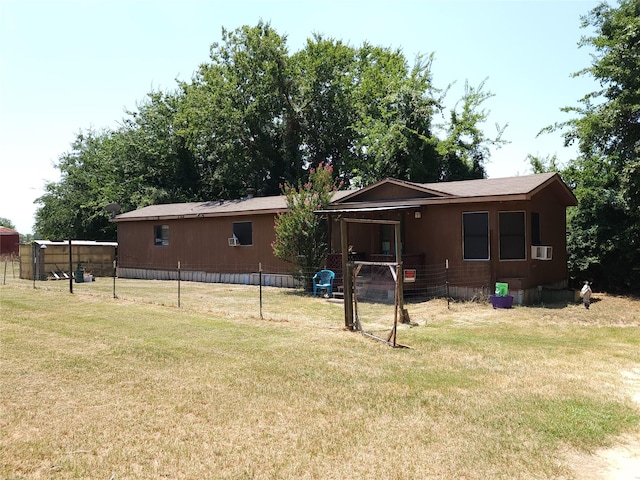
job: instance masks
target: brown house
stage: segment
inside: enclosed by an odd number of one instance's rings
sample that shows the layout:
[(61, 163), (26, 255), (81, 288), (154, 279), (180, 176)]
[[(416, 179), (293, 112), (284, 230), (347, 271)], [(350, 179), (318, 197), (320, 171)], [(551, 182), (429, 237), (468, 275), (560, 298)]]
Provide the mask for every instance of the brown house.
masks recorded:
[[(348, 242), (354, 261), (393, 262), (396, 249), (393, 227), (388, 224), (366, 223), (366, 219), (399, 221), (403, 267), (413, 275), (404, 286), (405, 294), (413, 289), (428, 292), (430, 285), (446, 283), (452, 297), (469, 297), (480, 290), (491, 294), (496, 282), (508, 283), (510, 292), (518, 303), (532, 303), (543, 287), (563, 288), (567, 286), (566, 207), (577, 205), (576, 198), (556, 173), (547, 173), (517, 177), (423, 184), (387, 179), (356, 191), (337, 192), (329, 208), (321, 213), (329, 218), (330, 252), (326, 266), (341, 275), (341, 229), (334, 220), (345, 218), (363, 219), (363, 223), (348, 223)], [(266, 274), (267, 285), (294, 286), (290, 276), (291, 266), (273, 257), (271, 244), (275, 238), (273, 227), (275, 216), (286, 209), (285, 197), (252, 197), (234, 201), (157, 205), (118, 215), (119, 275), (123, 277), (154, 278), (176, 278), (179, 264), (183, 279), (240, 283), (256, 283), (255, 274), (261, 265)]]
[[(442, 277), (442, 266), (448, 278), (434, 283), (449, 284), (451, 296), (468, 298), (481, 288), (484, 293), (492, 293), (496, 282), (508, 283), (511, 294), (515, 295), (517, 303), (531, 303), (537, 299), (542, 288), (563, 288), (567, 287), (566, 207), (577, 205), (576, 198), (556, 173), (547, 173), (515, 177), (421, 184), (387, 179), (357, 191), (332, 203), (326, 213), (331, 217), (351, 217), (400, 221), (402, 259), (405, 270), (415, 270), (411, 283), (405, 283), (404, 291), (428, 289), (430, 278)], [(358, 258), (367, 261), (393, 261), (395, 248), (391, 226), (365, 223), (350, 223), (348, 242)], [(334, 229), (331, 236), (333, 245), (340, 245), (340, 232)], [(334, 266), (338, 261), (330, 256), (329, 261)]]
[[(260, 266), (264, 272), (263, 281), (266, 285), (293, 287), (295, 283), (291, 274), (293, 266), (274, 257), (271, 245), (275, 239), (274, 221), (278, 213), (286, 210), (286, 196), (258, 197), (249, 196), (240, 200), (154, 205), (118, 215), (112, 220), (118, 223), (118, 243), (119, 247), (118, 276), (125, 278), (176, 279), (180, 268), (180, 278), (194, 281), (257, 284)], [(349, 192), (336, 192), (336, 198), (345, 195)]]

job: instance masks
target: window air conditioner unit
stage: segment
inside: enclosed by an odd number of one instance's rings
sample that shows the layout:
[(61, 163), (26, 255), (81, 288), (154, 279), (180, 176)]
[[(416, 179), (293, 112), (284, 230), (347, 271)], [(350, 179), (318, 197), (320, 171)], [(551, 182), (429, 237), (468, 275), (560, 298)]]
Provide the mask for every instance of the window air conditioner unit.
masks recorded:
[(552, 260), (552, 246), (532, 246), (532, 258), (540, 260)]
[(234, 235), (233, 237), (228, 238), (228, 245), (233, 247), (241, 245), (240, 244), (240, 242), (238, 238)]

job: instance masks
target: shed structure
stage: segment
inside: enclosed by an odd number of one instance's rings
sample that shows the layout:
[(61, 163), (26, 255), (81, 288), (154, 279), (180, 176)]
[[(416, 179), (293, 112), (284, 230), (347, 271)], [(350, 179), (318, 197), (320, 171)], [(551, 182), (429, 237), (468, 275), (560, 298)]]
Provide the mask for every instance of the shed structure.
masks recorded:
[(86, 273), (91, 273), (94, 277), (107, 276), (113, 276), (113, 264), (117, 254), (118, 242), (104, 242), (81, 240), (71, 240), (72, 272), (69, 271), (69, 241), (36, 240), (32, 242), (20, 244), (20, 279), (34, 279), (34, 268), (37, 280), (46, 280), (50, 278), (55, 278), (54, 272), (59, 275), (62, 271), (70, 277), (80, 265)]
[(0, 226), (0, 256), (19, 255), (19, 233), (11, 228)]

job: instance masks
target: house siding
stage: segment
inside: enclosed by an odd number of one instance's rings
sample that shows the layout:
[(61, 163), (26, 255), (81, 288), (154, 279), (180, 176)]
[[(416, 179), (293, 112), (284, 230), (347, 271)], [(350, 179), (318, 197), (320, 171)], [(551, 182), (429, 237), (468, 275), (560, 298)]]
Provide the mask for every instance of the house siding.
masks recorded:
[[(118, 226), (118, 241), (120, 253), (118, 264), (124, 273), (128, 269), (176, 270), (180, 261), (180, 269), (214, 273), (248, 273), (257, 272), (261, 263), (264, 270), (281, 272), (291, 270), (291, 265), (274, 257), (271, 244), (275, 239), (273, 214), (255, 215), (193, 218), (189, 219), (149, 220), (120, 222)], [(233, 223), (238, 221), (252, 222), (252, 246), (228, 246), (228, 240), (233, 234)], [(167, 246), (154, 245), (154, 229), (155, 225), (167, 225), (169, 229), (169, 241)]]
[[(518, 303), (531, 302), (540, 286), (562, 287), (567, 285), (566, 208), (578, 202), (557, 174), (540, 174), (528, 176), (419, 185), (388, 179), (356, 192), (342, 192), (322, 214), (329, 216), (329, 267), (337, 271), (336, 283), (340, 284), (342, 271), (341, 238), (342, 224), (335, 221), (341, 217), (380, 220), (401, 220), (404, 268), (420, 268), (415, 281), (404, 288), (430, 292), (433, 285), (452, 286), (464, 296), (473, 295), (478, 289), (491, 294), (496, 282), (507, 282), (511, 291), (517, 292)], [(282, 197), (265, 197), (234, 201), (160, 205), (148, 207), (116, 217), (120, 247), (119, 270), (122, 276), (134, 275), (140, 278), (159, 278), (175, 275), (180, 261), (181, 270), (198, 281), (228, 281), (246, 284), (262, 263), (263, 272), (274, 275), (290, 274), (295, 267), (274, 257), (271, 245), (275, 239), (274, 224), (276, 213), (287, 207)], [(371, 223), (348, 223), (348, 243), (355, 254), (354, 259), (389, 262), (394, 260), (393, 236), (386, 232), (390, 244), (382, 247), (382, 225)], [(464, 260), (463, 255), (463, 216), (465, 212), (487, 212), (489, 256), (487, 260)], [(501, 212), (524, 212), (524, 259), (500, 259), (500, 216)], [(531, 259), (532, 231), (532, 212), (539, 214), (540, 244), (554, 248), (552, 260)], [(233, 234), (233, 222), (252, 222), (252, 246), (228, 246), (228, 240)], [(154, 245), (154, 226), (167, 225), (169, 229), (168, 245)], [(446, 263), (450, 269), (435, 279), (427, 270), (443, 269)], [(521, 255), (521, 244), (511, 243), (516, 254)], [(217, 277), (209, 274), (230, 274)]]
[[(424, 258), (424, 266), (444, 265), (447, 261), (450, 268), (455, 269), (472, 285), (483, 285), (489, 288), (497, 282), (507, 282), (513, 290), (524, 290), (552, 284), (561, 286), (566, 283), (567, 275), (566, 228), (565, 208), (559, 208), (556, 197), (538, 194), (530, 201), (459, 203), (423, 206), (399, 212), (363, 214), (359, 217), (395, 220), (401, 220), (403, 233), (403, 254)], [(462, 215), (466, 212), (489, 212), (489, 260), (463, 260), (463, 250)], [(525, 212), (525, 260), (501, 260), (499, 255), (500, 243), (499, 212)], [(379, 225), (363, 224), (349, 224), (349, 242), (356, 252), (380, 253), (381, 242)], [(553, 258), (549, 261), (531, 259), (531, 212), (538, 212), (540, 216), (540, 233), (542, 245), (553, 246)], [(333, 227), (331, 241), (332, 251), (339, 252), (340, 240), (340, 229)], [(481, 265), (489, 267), (482, 270)], [(420, 218), (415, 218), (418, 211)]]
[(19, 233), (10, 229), (4, 227), (0, 227), (0, 255), (17, 255), (19, 252)]

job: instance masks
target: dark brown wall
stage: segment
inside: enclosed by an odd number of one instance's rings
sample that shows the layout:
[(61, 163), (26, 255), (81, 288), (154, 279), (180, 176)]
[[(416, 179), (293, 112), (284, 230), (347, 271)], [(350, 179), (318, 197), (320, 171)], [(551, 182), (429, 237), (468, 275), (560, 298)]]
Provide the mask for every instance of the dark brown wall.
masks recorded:
[(395, 199), (397, 200), (404, 199), (425, 198), (434, 196), (435, 195), (423, 192), (419, 192), (414, 189), (402, 185), (390, 184), (385, 184), (371, 190), (359, 193), (354, 200), (359, 202), (370, 201)]
[[(399, 212), (360, 215), (367, 218), (402, 219), (404, 254), (422, 254), (425, 266), (444, 265), (447, 259), (450, 267), (469, 272), (476, 271), (479, 265), (490, 265), (490, 277), (486, 283), (491, 284), (497, 281), (507, 281), (512, 289), (523, 289), (565, 281), (567, 277), (566, 230), (566, 211), (552, 192), (539, 194), (530, 201), (508, 202), (493, 202), (470, 204), (448, 204), (424, 206), (419, 209)], [(490, 261), (464, 261), (462, 250), (462, 212), (476, 212), (489, 211), (490, 241)], [(499, 260), (499, 212), (524, 211), (526, 222), (526, 260)], [(349, 242), (357, 252), (380, 253), (379, 225), (361, 224), (349, 224)], [(549, 261), (531, 259), (531, 212), (538, 212), (540, 216), (540, 235), (542, 245), (553, 246), (553, 259)], [(337, 222), (332, 231), (332, 251), (340, 252), (340, 228)], [(420, 212), (420, 218), (415, 218), (416, 211)]]
[[(358, 217), (402, 221), (404, 253), (421, 255), (426, 266), (443, 265), (447, 259), (451, 267), (463, 272), (477, 272), (479, 265), (490, 267), (486, 285), (498, 281), (507, 281), (512, 289), (523, 289), (567, 281), (566, 213), (554, 190), (548, 189), (533, 197), (532, 201), (437, 204), (399, 211), (359, 214)], [(161, 269), (175, 269), (179, 260), (182, 269), (210, 272), (239, 273), (255, 272), (261, 262), (265, 272), (279, 273), (291, 271), (292, 266), (275, 258), (270, 244), (275, 240), (273, 214), (232, 217), (200, 218), (154, 221), (131, 221), (118, 223), (119, 265), (123, 267)], [(477, 211), (489, 211), (490, 233), (490, 261), (462, 261), (462, 213)], [(498, 213), (507, 211), (524, 211), (526, 220), (526, 260), (499, 260), (499, 232)], [(353, 224), (349, 225), (349, 242), (356, 252), (367, 254), (381, 253), (380, 224)], [(553, 247), (553, 259), (549, 261), (531, 259), (531, 212), (539, 212), (541, 244)], [(228, 247), (228, 238), (232, 236), (234, 221), (253, 221), (253, 246)], [(169, 225), (169, 246), (154, 246), (154, 225)], [(330, 252), (340, 252), (340, 222), (332, 222)], [(421, 218), (415, 218), (418, 211)]]
[(17, 255), (19, 252), (19, 233), (13, 234), (6, 234), (0, 235), (0, 255), (8, 255), (12, 254)]
[[(273, 214), (236, 217), (197, 218), (153, 221), (130, 221), (118, 223), (119, 266), (137, 268), (175, 269), (179, 260), (182, 269), (210, 272), (237, 273), (245, 273), (256, 272), (261, 262), (265, 272), (290, 272), (291, 265), (273, 257), (271, 244), (275, 239)], [(228, 238), (233, 235), (233, 221), (252, 221), (253, 245), (232, 247), (228, 246)], [(154, 225), (169, 225), (169, 246), (154, 246)]]

